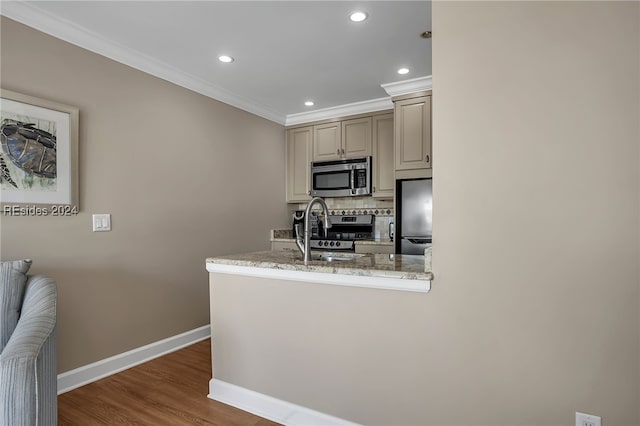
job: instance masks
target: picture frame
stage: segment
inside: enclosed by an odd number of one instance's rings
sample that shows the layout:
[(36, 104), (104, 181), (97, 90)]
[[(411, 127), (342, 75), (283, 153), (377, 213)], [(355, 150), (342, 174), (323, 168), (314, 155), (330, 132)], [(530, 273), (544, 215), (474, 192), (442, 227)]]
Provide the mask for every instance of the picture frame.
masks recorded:
[(10, 206), (66, 207), (66, 211), (73, 210), (76, 214), (79, 209), (78, 155), (79, 117), (79, 108), (19, 93), (0, 88), (0, 203), (5, 211)]

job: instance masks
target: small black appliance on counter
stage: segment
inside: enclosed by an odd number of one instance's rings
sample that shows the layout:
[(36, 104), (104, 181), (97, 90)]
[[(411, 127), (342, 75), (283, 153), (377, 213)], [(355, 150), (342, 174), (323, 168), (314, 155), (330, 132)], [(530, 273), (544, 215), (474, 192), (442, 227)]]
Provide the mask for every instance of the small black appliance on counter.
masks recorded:
[[(301, 229), (304, 229), (304, 222), (305, 210), (294, 210), (292, 214), (292, 230), (294, 239), (296, 236), (296, 225), (299, 224), (301, 225)], [(315, 212), (312, 212), (310, 220), (311, 233), (312, 237), (317, 236), (318, 234), (318, 225), (319, 221), (317, 216), (316, 216)]]
[(292, 224), (292, 230), (294, 238), (295, 238), (295, 233), (296, 225), (299, 224), (303, 227), (304, 227), (304, 217), (305, 211), (303, 210), (294, 210), (292, 214), (293, 223)]

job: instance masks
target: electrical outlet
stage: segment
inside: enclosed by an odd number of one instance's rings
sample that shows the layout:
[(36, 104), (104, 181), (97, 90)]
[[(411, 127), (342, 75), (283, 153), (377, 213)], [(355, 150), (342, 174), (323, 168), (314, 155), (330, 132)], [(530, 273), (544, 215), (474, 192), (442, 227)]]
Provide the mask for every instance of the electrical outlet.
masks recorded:
[(601, 417), (584, 413), (576, 412), (576, 423), (575, 421), (576, 426), (601, 426)]

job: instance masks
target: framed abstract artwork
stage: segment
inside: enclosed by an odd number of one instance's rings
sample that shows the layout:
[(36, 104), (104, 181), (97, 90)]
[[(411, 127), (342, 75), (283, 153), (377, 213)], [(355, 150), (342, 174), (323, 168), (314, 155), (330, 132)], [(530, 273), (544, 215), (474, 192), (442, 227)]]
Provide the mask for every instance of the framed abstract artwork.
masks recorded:
[(33, 205), (68, 206), (78, 211), (78, 128), (79, 112), (78, 108), (6, 90), (0, 88), (0, 201), (5, 211), (8, 205), (28, 206)]

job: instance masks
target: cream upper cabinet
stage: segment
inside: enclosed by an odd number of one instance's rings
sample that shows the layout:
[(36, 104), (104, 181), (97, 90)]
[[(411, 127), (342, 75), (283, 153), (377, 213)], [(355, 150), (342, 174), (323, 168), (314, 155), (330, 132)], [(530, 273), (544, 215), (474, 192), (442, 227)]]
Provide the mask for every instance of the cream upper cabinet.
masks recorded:
[(342, 155), (342, 143), (341, 139), (342, 135), (342, 130), (341, 122), (332, 122), (313, 126), (313, 161), (320, 161), (340, 159)]
[(372, 156), (372, 178), (374, 189), (372, 195), (377, 198), (391, 199), (394, 194), (394, 116), (390, 111), (383, 111), (370, 115), (360, 115), (340, 121), (322, 122), (303, 127), (286, 129), (286, 201), (290, 203), (310, 201), (311, 193), (310, 170), (312, 161), (328, 161), (348, 158)]
[(305, 202), (311, 200), (310, 191), (310, 166), (312, 154), (313, 126), (287, 130), (286, 159), (286, 202)]
[(362, 157), (372, 155), (372, 117), (364, 117), (336, 122), (321, 124), (313, 126), (314, 131), (313, 138), (313, 161), (337, 160), (345, 158)]
[(400, 170), (423, 169), (431, 168), (431, 95), (395, 101), (395, 169)]
[(394, 118), (393, 114), (386, 114), (384, 115), (374, 116), (372, 125), (373, 129), (373, 192), (372, 196), (375, 198), (392, 198), (394, 194)]
[(343, 157), (362, 157), (372, 155), (372, 118), (369, 117), (342, 121), (342, 143), (341, 152)]

